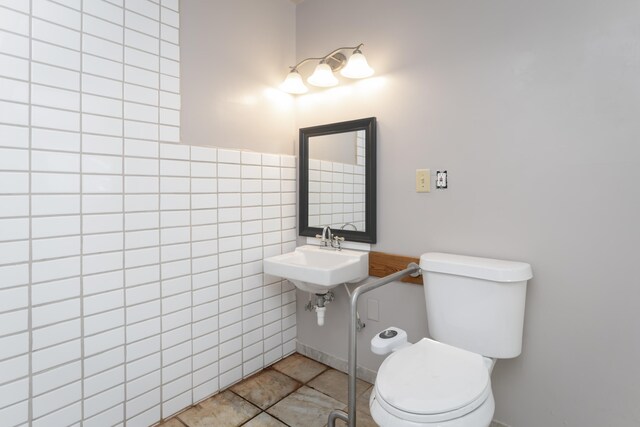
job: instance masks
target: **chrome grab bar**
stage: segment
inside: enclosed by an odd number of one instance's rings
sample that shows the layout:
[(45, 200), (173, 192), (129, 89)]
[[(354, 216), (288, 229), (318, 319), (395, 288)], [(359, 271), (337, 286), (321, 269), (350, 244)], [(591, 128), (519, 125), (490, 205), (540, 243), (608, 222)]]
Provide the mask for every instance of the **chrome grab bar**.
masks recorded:
[(408, 275), (415, 277), (421, 276), (421, 270), (418, 264), (411, 262), (405, 269), (376, 280), (372, 282), (364, 284), (356, 288), (352, 293), (350, 299), (350, 319), (348, 345), (348, 414), (340, 410), (334, 410), (329, 414), (327, 427), (335, 427), (336, 418), (347, 422), (348, 427), (356, 427), (356, 387), (357, 345), (356, 341), (357, 325), (357, 304), (358, 300), (361, 295), (376, 289), (391, 282), (398, 280)]

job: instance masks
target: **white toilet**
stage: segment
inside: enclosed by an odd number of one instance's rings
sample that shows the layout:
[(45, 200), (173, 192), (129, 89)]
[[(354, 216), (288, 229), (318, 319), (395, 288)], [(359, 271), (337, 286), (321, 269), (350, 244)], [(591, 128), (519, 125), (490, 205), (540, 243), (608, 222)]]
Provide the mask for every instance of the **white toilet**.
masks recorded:
[(383, 332), (372, 339), (372, 351), (379, 354), (391, 353), (380, 366), (370, 400), (370, 412), (375, 422), (382, 427), (488, 427), (492, 419), (495, 405), (492, 393), (490, 375), (496, 359), (517, 357), (521, 353), (524, 312), (527, 281), (532, 277), (530, 264), (441, 253), (426, 253), (421, 256), (420, 261), (423, 277), (429, 332), (433, 339), (424, 338), (415, 344), (407, 343), (405, 332), (395, 327)]

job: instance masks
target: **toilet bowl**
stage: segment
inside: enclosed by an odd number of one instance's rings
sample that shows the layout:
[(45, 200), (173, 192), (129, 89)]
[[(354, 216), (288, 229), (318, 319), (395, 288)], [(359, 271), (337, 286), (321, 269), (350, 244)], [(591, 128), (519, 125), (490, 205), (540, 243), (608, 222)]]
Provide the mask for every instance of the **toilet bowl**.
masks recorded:
[(422, 426), (463, 427), (485, 427), (490, 424), (494, 410), (494, 401), (491, 390), (490, 373), (493, 364), (492, 360), (471, 352), (425, 338), (416, 343), (402, 348), (386, 358), (379, 370), (369, 402), (372, 417), (381, 427), (418, 427)]
[(391, 328), (373, 338), (371, 348), (375, 354), (390, 354), (380, 365), (369, 404), (372, 418), (380, 427), (489, 427), (495, 407), (490, 378), (496, 359), (517, 357), (521, 352), (525, 301), (527, 281), (532, 277), (531, 267), (526, 263), (439, 253), (425, 253), (420, 259), (423, 278), (428, 326), (432, 339), (424, 338), (414, 344), (407, 343), (407, 334), (398, 328)]

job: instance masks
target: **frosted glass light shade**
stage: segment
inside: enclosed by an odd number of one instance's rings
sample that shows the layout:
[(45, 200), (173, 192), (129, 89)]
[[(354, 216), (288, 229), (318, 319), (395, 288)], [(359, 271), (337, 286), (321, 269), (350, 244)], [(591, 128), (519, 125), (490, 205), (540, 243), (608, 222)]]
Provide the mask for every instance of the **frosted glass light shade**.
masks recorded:
[(334, 86), (338, 84), (338, 79), (335, 77), (331, 68), (328, 64), (324, 63), (319, 63), (314, 72), (307, 80), (308, 83), (319, 87), (329, 87)]
[(341, 74), (345, 77), (353, 79), (357, 79), (364, 78), (368, 77), (374, 74), (374, 70), (369, 66), (365, 57), (362, 53), (358, 52), (352, 54), (348, 61), (347, 65), (341, 70)]
[(280, 89), (286, 92), (293, 94), (302, 94), (307, 92), (308, 90), (307, 86), (304, 83), (300, 74), (296, 71), (291, 71), (280, 86)]

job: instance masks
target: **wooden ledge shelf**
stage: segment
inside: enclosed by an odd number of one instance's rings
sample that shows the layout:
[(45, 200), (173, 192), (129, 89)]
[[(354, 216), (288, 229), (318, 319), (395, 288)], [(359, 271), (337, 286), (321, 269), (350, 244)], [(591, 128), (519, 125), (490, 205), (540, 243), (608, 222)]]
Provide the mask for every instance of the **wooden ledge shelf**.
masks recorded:
[[(371, 251), (369, 254), (369, 275), (375, 277), (383, 277), (388, 275), (405, 269), (409, 263), (413, 262), (417, 264), (420, 262), (419, 258), (406, 256), (396, 255), (380, 252)], [(408, 276), (400, 280), (403, 282), (412, 283), (421, 285), (423, 284), (422, 277), (412, 277)]]

